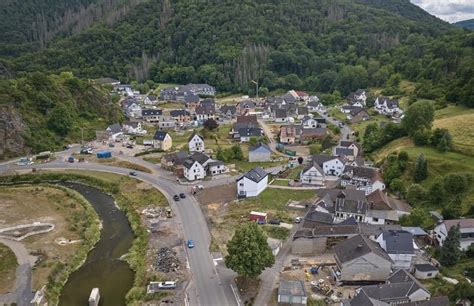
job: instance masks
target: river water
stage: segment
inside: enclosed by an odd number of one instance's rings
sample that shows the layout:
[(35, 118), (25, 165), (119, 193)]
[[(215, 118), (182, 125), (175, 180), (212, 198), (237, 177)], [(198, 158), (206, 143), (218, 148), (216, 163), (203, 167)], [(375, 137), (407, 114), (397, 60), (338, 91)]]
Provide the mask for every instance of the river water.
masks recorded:
[(86, 198), (91, 204), (97, 212), (102, 222), (103, 227), (101, 231), (100, 239), (93, 250), (89, 253), (85, 263), (77, 270), (71, 274), (61, 294), (59, 304), (61, 306), (83, 306), (88, 305), (88, 299), (92, 288), (98, 287), (100, 291), (100, 305), (107, 306), (125, 305), (125, 295), (133, 285), (134, 273), (125, 261), (120, 260), (120, 256), (127, 253), (132, 244), (133, 238), (133, 233), (127, 218), (124, 213), (115, 206), (113, 198), (106, 194), (95, 188), (79, 184), (71, 183), (65, 183), (64, 185), (78, 192)]

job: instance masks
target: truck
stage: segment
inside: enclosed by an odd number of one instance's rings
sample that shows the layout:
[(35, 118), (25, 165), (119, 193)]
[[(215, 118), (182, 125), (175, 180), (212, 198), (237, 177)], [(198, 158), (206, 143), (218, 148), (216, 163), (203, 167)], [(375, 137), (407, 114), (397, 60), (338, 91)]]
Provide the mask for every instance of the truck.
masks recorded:
[(259, 224), (265, 224), (267, 220), (267, 213), (258, 212), (254, 211), (251, 211), (249, 215), (249, 220), (257, 222)]
[(33, 164), (32, 158), (30, 157), (22, 157), (17, 163), (17, 165), (22, 166), (27, 166)]
[(112, 153), (109, 151), (104, 150), (102, 151), (97, 152), (97, 158), (101, 159), (110, 158), (112, 157)]

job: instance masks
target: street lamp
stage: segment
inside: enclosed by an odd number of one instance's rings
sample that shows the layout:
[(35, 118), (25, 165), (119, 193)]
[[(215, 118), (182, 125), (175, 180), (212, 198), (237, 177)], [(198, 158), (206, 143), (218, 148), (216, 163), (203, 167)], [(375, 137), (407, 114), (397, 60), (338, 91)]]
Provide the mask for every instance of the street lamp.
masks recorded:
[(258, 95), (259, 91), (258, 80), (257, 81), (253, 80), (250, 81), (256, 85), (256, 97), (258, 101)]

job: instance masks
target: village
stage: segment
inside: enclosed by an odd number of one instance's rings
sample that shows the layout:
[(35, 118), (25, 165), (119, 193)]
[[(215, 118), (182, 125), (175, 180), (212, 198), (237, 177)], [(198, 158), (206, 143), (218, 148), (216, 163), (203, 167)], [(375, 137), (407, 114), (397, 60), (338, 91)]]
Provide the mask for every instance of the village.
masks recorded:
[[(367, 102), (368, 93), (361, 89), (348, 95), (345, 104), (329, 108), (321, 103), (318, 97), (293, 89), (282, 95), (263, 98), (238, 97), (218, 101), (215, 88), (206, 84), (191, 84), (160, 89), (159, 95), (143, 95), (115, 81), (113, 92), (120, 95), (120, 104), (128, 121), (111, 125), (104, 131), (97, 131), (97, 142), (83, 148), (81, 154), (97, 153), (97, 158), (133, 156), (155, 163), (175, 177), (180, 184), (187, 185), (198, 200), (209, 221), (214, 250), (225, 254), (225, 244), (231, 237), (233, 226), (245, 221), (252, 221), (263, 227), (268, 235), (268, 243), (276, 259), (275, 265), (264, 272), (262, 279), (268, 274), (274, 277), (270, 282), (276, 289), (268, 293), (271, 300), (278, 305), (305, 305), (312, 299), (336, 305), (450, 305), (447, 296), (433, 296), (429, 289), (430, 280), (439, 278), (440, 263), (426, 250), (432, 246), (442, 246), (451, 227), (459, 225), (461, 233), (461, 250), (467, 250), (474, 238), (474, 219), (443, 220), (438, 212), (431, 213), (438, 225), (429, 233), (419, 227), (406, 227), (399, 224), (400, 217), (410, 215), (412, 208), (405, 200), (387, 192), (381, 169), (365, 156), (354, 127), (375, 117), (383, 118), (378, 124), (389, 122), (399, 124), (405, 113), (398, 101), (379, 95), (370, 107)], [(202, 193), (202, 182), (222, 180)], [(446, 283), (457, 283), (455, 279), (442, 277)], [(241, 219), (231, 220), (237, 213)], [(179, 201), (181, 195), (175, 195), (174, 200)], [(242, 299), (254, 300), (256, 295)]]

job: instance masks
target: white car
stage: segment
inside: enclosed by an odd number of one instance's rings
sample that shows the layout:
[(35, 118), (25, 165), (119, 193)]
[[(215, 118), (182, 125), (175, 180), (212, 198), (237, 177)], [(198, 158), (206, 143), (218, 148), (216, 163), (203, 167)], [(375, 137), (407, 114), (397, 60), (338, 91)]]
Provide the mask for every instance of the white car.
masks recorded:
[(159, 282), (158, 284), (158, 288), (161, 289), (175, 289), (177, 285), (175, 281), (167, 281), (163, 282)]

